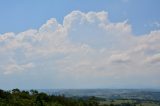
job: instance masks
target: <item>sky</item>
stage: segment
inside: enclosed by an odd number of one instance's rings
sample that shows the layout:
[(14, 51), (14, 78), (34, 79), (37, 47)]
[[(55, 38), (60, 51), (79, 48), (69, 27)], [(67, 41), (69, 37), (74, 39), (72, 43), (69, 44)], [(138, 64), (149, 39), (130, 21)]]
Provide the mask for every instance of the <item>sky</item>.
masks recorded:
[(17, 88), (24, 89), (36, 89), (73, 88), (121, 88), (144, 89), (160, 89), (160, 20), (160, 1), (158, 0), (81, 0), (13, 0), (15, 1), (7, 0), (0, 0), (0, 89), (7, 89)]

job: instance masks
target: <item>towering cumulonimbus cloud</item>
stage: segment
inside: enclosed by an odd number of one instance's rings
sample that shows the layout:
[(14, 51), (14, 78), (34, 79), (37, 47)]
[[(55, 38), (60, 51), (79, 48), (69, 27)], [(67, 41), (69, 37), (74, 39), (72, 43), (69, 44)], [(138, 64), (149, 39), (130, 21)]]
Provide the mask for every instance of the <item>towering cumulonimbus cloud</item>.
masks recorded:
[(91, 12), (85, 13), (78, 11), (74, 11), (64, 17), (63, 25), (59, 23), (53, 18), (49, 20), (38, 29), (30, 29), (26, 31), (16, 34), (11, 32), (0, 35), (0, 77), (7, 78), (16, 78), (17, 76), (27, 81), (28, 81), (28, 86), (33, 79), (34, 83), (38, 84), (39, 81), (46, 82), (46, 86), (53, 87), (58, 87), (60, 88), (72, 86), (79, 87), (134, 87), (149, 87), (153, 88), (160, 87), (160, 42), (160, 30), (152, 31), (148, 34), (137, 36), (132, 33), (132, 27), (127, 21), (114, 23), (108, 19), (108, 13), (104, 11), (100, 12)]

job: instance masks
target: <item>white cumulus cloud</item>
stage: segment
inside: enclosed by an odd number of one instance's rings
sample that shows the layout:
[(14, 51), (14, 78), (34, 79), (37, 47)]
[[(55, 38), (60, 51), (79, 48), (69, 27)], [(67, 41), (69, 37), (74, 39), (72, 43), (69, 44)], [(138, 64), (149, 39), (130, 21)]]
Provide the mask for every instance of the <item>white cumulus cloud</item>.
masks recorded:
[[(139, 36), (133, 35), (131, 25), (125, 20), (121, 22), (114, 23), (110, 21), (108, 17), (108, 13), (104, 11), (100, 12), (91, 12), (85, 13), (78, 11), (74, 11), (64, 17), (63, 25), (61, 24), (54, 18), (49, 20), (38, 29), (30, 29), (26, 31), (16, 34), (11, 32), (0, 35), (0, 68), (1, 76), (13, 75), (13, 77), (17, 73), (21, 73), (26, 72), (26, 70), (32, 70), (27, 72), (31, 74), (37, 79), (37, 76), (41, 77), (44, 75), (51, 76), (50, 80), (53, 81), (53, 86), (60, 87), (67, 87), (65, 83), (70, 83), (69, 86), (82, 87), (126, 87), (131, 85), (134, 87), (140, 86), (141, 87), (160, 87), (157, 83), (160, 82), (160, 78), (156, 75), (160, 75), (160, 69), (157, 64), (160, 64), (160, 60), (159, 56), (160, 50), (160, 31), (158, 30), (152, 31), (151, 33)], [(55, 84), (56, 80), (60, 84)], [(27, 77), (27, 74), (22, 76)]]

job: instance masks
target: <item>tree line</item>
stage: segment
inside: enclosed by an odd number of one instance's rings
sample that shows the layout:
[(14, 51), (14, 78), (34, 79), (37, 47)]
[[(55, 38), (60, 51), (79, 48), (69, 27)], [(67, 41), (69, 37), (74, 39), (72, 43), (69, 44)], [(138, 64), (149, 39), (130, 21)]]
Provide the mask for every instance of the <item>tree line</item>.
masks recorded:
[(5, 91), (0, 89), (0, 106), (136, 106), (136, 104), (132, 103), (127, 103), (113, 104), (112, 102), (109, 104), (101, 104), (100, 101), (104, 101), (106, 100), (102, 98), (92, 97), (66, 97), (63, 95), (46, 95), (48, 94), (41, 92), (36, 91), (38, 90), (32, 90), (28, 91), (24, 90), (20, 90), (16, 88), (10, 91)]
[(81, 98), (67, 97), (66, 97), (63, 95), (57, 95), (59, 96), (53, 95), (46, 95), (48, 94), (41, 92), (36, 91), (38, 90), (32, 90), (28, 91), (22, 90), (22, 91), (18, 89), (14, 89), (10, 91), (5, 91), (0, 89), (0, 106), (98, 106), (99, 104), (96, 98), (97, 97), (90, 97), (85, 99)]

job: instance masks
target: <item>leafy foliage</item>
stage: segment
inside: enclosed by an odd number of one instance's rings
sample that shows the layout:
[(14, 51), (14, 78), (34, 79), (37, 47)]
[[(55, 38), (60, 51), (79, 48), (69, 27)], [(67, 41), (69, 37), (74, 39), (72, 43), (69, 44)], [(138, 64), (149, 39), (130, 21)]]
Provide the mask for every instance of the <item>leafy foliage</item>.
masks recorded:
[(13, 89), (12, 91), (8, 91), (0, 90), (0, 106), (98, 106), (98, 103), (95, 97), (91, 97), (87, 99), (84, 100), (79, 98), (69, 98), (65, 97), (62, 95), (57, 96), (53, 95), (48, 95), (44, 93), (40, 93), (36, 90), (25, 91), (21, 91), (18, 89)]
[(46, 95), (48, 94), (41, 92), (36, 91), (38, 90), (32, 90), (28, 91), (22, 90), (22, 91), (16, 88), (10, 91), (5, 91), (0, 89), (0, 106), (160, 106), (160, 102), (159, 101), (145, 100), (138, 100), (124, 99), (107, 100), (102, 98), (92, 97), (66, 97), (63, 95), (57, 95), (59, 96), (51, 95)]

